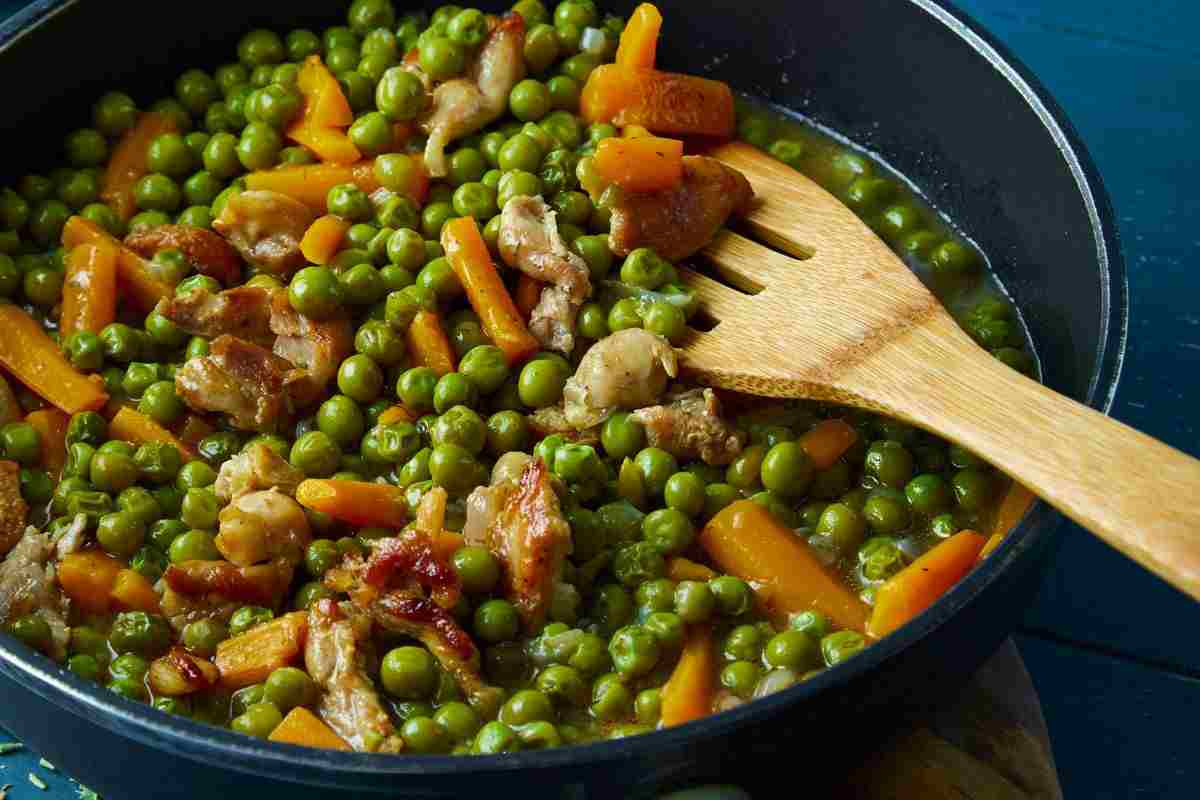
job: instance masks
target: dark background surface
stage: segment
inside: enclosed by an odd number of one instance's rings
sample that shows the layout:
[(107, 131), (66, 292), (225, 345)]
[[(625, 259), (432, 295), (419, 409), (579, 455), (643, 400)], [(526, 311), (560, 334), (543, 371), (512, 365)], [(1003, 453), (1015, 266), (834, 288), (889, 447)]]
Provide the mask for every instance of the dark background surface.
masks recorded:
[[(1129, 270), (1131, 309), (1129, 349), (1113, 412), (1116, 417), (1193, 454), (1200, 455), (1194, 400), (1200, 396), (1200, 281), (1193, 258), (1200, 246), (1200, 209), (1190, 192), (1200, 181), (1197, 124), (1200, 119), (1200, 45), (1193, 34), (1200, 23), (1200, 5), (1193, 0), (957, 0), (1030, 67), (1061, 104), (1087, 144), (1112, 195)], [(1016, 638), (1041, 696), (1066, 798), (1192, 798), (1200, 778), (1195, 731), (1200, 705), (1200, 607), (1073, 526), (1064, 526), (1060, 550), (1048, 569), (1040, 593)], [(77, 796), (73, 784), (37, 763), (36, 754), (0, 758), (0, 785), (14, 783), (13, 800), (34, 796), (52, 800)], [(24, 5), (23, 0), (0, 0), (0, 19)], [(51, 786), (41, 793), (27, 782), (32, 770)]]

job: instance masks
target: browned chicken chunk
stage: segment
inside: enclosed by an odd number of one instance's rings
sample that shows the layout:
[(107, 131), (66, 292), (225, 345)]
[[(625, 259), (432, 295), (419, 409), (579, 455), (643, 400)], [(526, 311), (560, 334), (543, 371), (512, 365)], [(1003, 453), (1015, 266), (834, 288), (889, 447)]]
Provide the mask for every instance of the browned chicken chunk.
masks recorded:
[(321, 718), (356, 751), (394, 753), (403, 750), (403, 740), (399, 737), (367, 671), (368, 659), (364, 649), (369, 647), (370, 620), (359, 615), (347, 616), (332, 599), (323, 599), (310, 606), (308, 630), (304, 651), (305, 667), (322, 692), (318, 707)]
[[(227, 561), (204, 561), (194, 560), (169, 565), (163, 577), (166, 586), (180, 595), (203, 600), (201, 605), (216, 608), (230, 602), (244, 604), (248, 603), (277, 609), (288, 592), (294, 571), (293, 565), (283, 560), (277, 560), (267, 564), (239, 567)], [(185, 611), (181, 608), (168, 610), (164, 598), (164, 611), (168, 616)]]
[(433, 90), (432, 107), (420, 125), (428, 137), (424, 155), (425, 167), (433, 178), (447, 175), (445, 149), (450, 142), (474, 133), (497, 118), (507, 110), (509, 94), (514, 86), (525, 77), (525, 62), (523, 52), (525, 27), (523, 18), (517, 13), (508, 13), (497, 23), (481, 46), (465, 77), (446, 81)]
[(272, 292), (264, 288), (252, 286), (241, 286), (215, 293), (203, 288), (197, 288), (181, 296), (174, 296), (159, 301), (155, 311), (189, 334), (213, 338), (227, 334), (267, 347), (272, 345), (275, 338), (270, 328)]
[(541, 630), (553, 601), (573, 602), (573, 588), (563, 580), (566, 559), (572, 548), (570, 527), (563, 516), (557, 496), (551, 484), (549, 470), (540, 458), (533, 458), (526, 464), (518, 480), (502, 479), (487, 487), (478, 487), (468, 499), (468, 520), (463, 533), (468, 543), (486, 547), (493, 552), (504, 566), (508, 597), (520, 613), (526, 631), (532, 634)]
[(215, 594), (208, 595), (204, 594), (195, 595), (187, 594), (177, 591), (164, 580), (159, 585), (162, 589), (161, 610), (174, 630), (179, 633), (190, 623), (202, 620), (215, 621), (228, 624), (234, 613), (244, 604)]
[(296, 488), (304, 478), (304, 474), (291, 465), (271, 448), (261, 442), (255, 442), (247, 446), (243, 451), (224, 462), (220, 467), (214, 489), (219, 499), (227, 502), (249, 492), (265, 489), (276, 488), (288, 495), (293, 495)]
[(215, 539), (216, 547), (227, 560), (239, 566), (248, 566), (265, 561), (279, 559), (294, 565), (300, 562), (312, 537), (307, 517), (302, 507), (288, 495), (274, 489), (269, 489), (242, 494), (219, 513), (219, 531)]
[(649, 247), (666, 260), (677, 261), (693, 255), (709, 243), (731, 214), (744, 212), (753, 197), (753, 189), (741, 173), (715, 159), (703, 156), (685, 156), (682, 183), (673, 189), (648, 193), (624, 193), (613, 206), (609, 241), (612, 252), (623, 257), (638, 247)]
[(50, 654), (56, 658), (64, 658), (69, 638), (69, 630), (66, 624), (66, 602), (58, 587), (55, 568), (51, 558), (55, 551), (51, 537), (30, 526), (25, 531), (0, 564), (0, 625), (4, 625), (26, 615), (35, 614), (46, 622), (51, 631)]
[(328, 383), (335, 375), (340, 364), (353, 350), (353, 327), (347, 318), (337, 318), (320, 321), (313, 320), (299, 313), (292, 308), (286, 292), (278, 291), (273, 298), (270, 319), (270, 329), (277, 337), (274, 342), (274, 353), (290, 362), (297, 368), (289, 373), (285, 380), (292, 405), (297, 408), (302, 408), (322, 398)]
[(166, 224), (136, 230), (125, 237), (124, 244), (144, 257), (151, 258), (158, 252), (165, 249), (178, 249), (199, 272), (210, 277), (227, 286), (235, 285), (241, 276), (242, 260), (238, 253), (225, 239), (209, 230), (188, 225)]
[(581, 257), (569, 250), (559, 234), (554, 211), (540, 198), (520, 196), (509, 201), (502, 212), (498, 243), (502, 258), (509, 265), (538, 280), (549, 284), (543, 291), (539, 302), (532, 312), (529, 323), (530, 331), (545, 348), (568, 354), (574, 349), (574, 327), (578, 309), (592, 292), (588, 268)]
[(600, 424), (615, 410), (640, 408), (657, 402), (665, 390), (669, 379), (678, 375), (677, 355), (665, 338), (638, 328), (620, 330), (593, 344), (582, 358), (575, 373), (566, 383), (564, 390), (564, 413), (566, 421), (576, 429), (585, 429)]
[(230, 242), (246, 260), (265, 271), (276, 275), (287, 276), (304, 265), (306, 260), (300, 250), (300, 241), (316, 215), (305, 205), (281, 193), (264, 190), (252, 190), (232, 195), (219, 215), (213, 222), (213, 228)]
[(722, 420), (719, 398), (711, 388), (689, 390), (668, 398), (668, 404), (642, 408), (633, 413), (632, 417), (644, 426), (649, 446), (660, 448), (681, 459), (701, 459), (709, 465), (728, 465), (742, 452), (747, 436)]
[(175, 380), (177, 393), (190, 408), (203, 412), (221, 412), (229, 415), (234, 425), (240, 429), (267, 432), (279, 431), (289, 423), (293, 408), (285, 388), (285, 380), (293, 368), (291, 363), (258, 345), (224, 334), (211, 342), (209, 355), (191, 358), (177, 372)]
[(28, 510), (28, 506), (20, 493), (19, 465), (14, 461), (0, 460), (0, 559), (12, 549), (24, 534)]

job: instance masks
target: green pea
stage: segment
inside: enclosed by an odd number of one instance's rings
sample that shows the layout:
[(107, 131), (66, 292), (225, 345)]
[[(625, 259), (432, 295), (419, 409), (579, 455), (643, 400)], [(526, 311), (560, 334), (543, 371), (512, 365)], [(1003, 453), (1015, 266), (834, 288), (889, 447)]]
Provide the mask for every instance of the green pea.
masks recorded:
[(630, 621), (633, 615), (633, 604), (628, 592), (620, 584), (606, 584), (599, 587), (594, 594), (591, 615), (598, 625), (601, 632), (609, 635), (616, 630)]
[[(172, 631), (166, 620), (161, 616), (140, 611), (126, 611), (116, 615), (108, 638), (110, 646), (115, 652), (123, 654), (132, 653), (145, 658), (152, 658), (166, 651), (172, 640)], [(110, 666), (110, 675), (117, 676)]]
[(457, 550), (452, 557), (452, 564), (465, 590), (469, 593), (483, 595), (489, 594), (497, 584), (500, 578), (500, 566), (492, 553), (485, 548), (476, 546), (467, 546)]
[(681, 581), (677, 586), (675, 596), (676, 613), (686, 622), (690, 624), (705, 622), (713, 613), (716, 607), (716, 601), (712, 591), (707, 584), (696, 581)]
[(230, 728), (236, 732), (257, 738), (267, 738), (270, 734), (282, 721), (283, 717), (280, 711), (274, 704), (267, 702), (260, 702), (252, 705), (242, 714), (234, 718), (230, 724)]
[(527, 363), (520, 372), (518, 390), (522, 403), (532, 408), (545, 408), (556, 404), (561, 399), (564, 386), (568, 376), (557, 363), (546, 360), (535, 360)]
[(212, 467), (201, 461), (191, 461), (179, 468), (176, 479), (177, 488), (185, 492), (191, 489), (211, 486), (216, 480), (217, 474)]
[(479, 754), (496, 754), (520, 750), (520, 742), (515, 731), (507, 725), (497, 720), (486, 724), (481, 728), (475, 738), (472, 749)]
[(28, 466), (36, 463), (40, 460), (42, 449), (42, 443), (39, 433), (31, 424), (23, 422), (11, 422), (0, 429), (0, 444), (3, 448), (4, 456), (24, 466)]
[(820, 659), (817, 642), (806, 633), (795, 630), (788, 630), (774, 636), (767, 643), (763, 653), (763, 659), (767, 666), (775, 668), (782, 667), (802, 671), (815, 667)]
[(820, 647), (822, 655), (826, 665), (832, 667), (855, 655), (866, 647), (866, 639), (856, 631), (839, 631), (827, 635), (821, 640)]
[(218, 620), (200, 619), (187, 624), (181, 632), (181, 641), (188, 650), (199, 655), (207, 657), (214, 654), (218, 644), (228, 638), (229, 634), (227, 627)]
[(877, 479), (882, 485), (894, 488), (902, 488), (912, 476), (914, 463), (911, 453), (899, 442), (887, 440), (874, 442), (867, 451), (864, 469), (867, 474)]
[(271, 621), (274, 617), (273, 611), (268, 608), (257, 606), (241, 606), (230, 619), (229, 628), (231, 636), (237, 636), (251, 629)]
[(632, 707), (634, 699), (631, 692), (622, 682), (618, 675), (611, 673), (597, 679), (593, 685), (592, 700), (590, 711), (597, 718), (603, 721), (613, 721), (627, 717)]
[(936, 278), (943, 280), (962, 280), (971, 278), (978, 270), (978, 257), (975, 252), (959, 242), (951, 240), (934, 247), (929, 254), (929, 261)]
[(724, 656), (728, 659), (755, 662), (759, 660), (765, 643), (763, 631), (757, 625), (744, 624), (736, 627), (726, 636), (722, 649)]
[(404, 372), (398, 380), (396, 389), (397, 395), (406, 408), (416, 411), (432, 410), (434, 403), (434, 394), (439, 378), (436, 372), (427, 367), (414, 367)]
[(492, 599), (483, 603), (476, 609), (474, 617), (474, 632), (479, 638), (488, 643), (496, 643), (513, 639), (518, 633), (520, 622), (516, 609), (508, 601), (500, 599)]
[(908, 504), (903, 493), (897, 490), (882, 487), (871, 492), (862, 510), (862, 515), (873, 532), (886, 534), (897, 533), (908, 528), (911, 521)]
[(207, 531), (199, 530), (190, 530), (185, 533), (176, 537), (169, 547), (168, 553), (171, 563), (176, 564), (188, 561), (197, 560), (211, 561), (220, 559), (221, 555), (216, 547), (213, 535)]
[(677, 653), (682, 647), (684, 639), (685, 627), (683, 622), (679, 615), (669, 611), (658, 611), (647, 614), (641, 625), (654, 636), (664, 653)]
[(466, 65), (466, 52), (462, 45), (449, 38), (441, 36), (431, 36), (419, 44), (419, 62), (423, 71), (436, 81), (444, 81), (462, 73)]
[(635, 463), (642, 472), (647, 491), (653, 496), (657, 497), (662, 496), (667, 482), (672, 475), (678, 471), (678, 464), (675, 458), (669, 453), (659, 448), (647, 447), (640, 451), (635, 458)]
[(523, 53), (530, 72), (535, 73), (540, 73), (544, 71), (559, 58), (560, 46), (553, 27), (545, 23), (530, 24), (526, 34)]
[(976, 468), (966, 468), (958, 471), (951, 480), (951, 485), (959, 507), (968, 512), (982, 511), (991, 500), (995, 491), (994, 480), (984, 469)]
[[(643, 539), (664, 555), (676, 555), (685, 551), (692, 543), (695, 537), (695, 530), (691, 521), (685, 513), (674, 508), (667, 508), (654, 511), (647, 515), (643, 521)], [(684, 475), (687, 473), (677, 473), (677, 475)]]
[(273, 704), (283, 713), (296, 707), (308, 705), (314, 701), (318, 693), (317, 686), (309, 675), (302, 670), (294, 667), (283, 667), (273, 671), (264, 683), (264, 699)]
[(900, 571), (907, 563), (907, 558), (895, 539), (885, 536), (879, 536), (868, 540), (858, 551), (858, 561), (863, 578), (869, 581), (882, 581)]
[(833, 503), (826, 507), (822, 513), (816, 527), (816, 538), (838, 554), (850, 552), (860, 545), (865, 535), (866, 524), (862, 513), (854, 508), (844, 503)]
[(716, 605), (719, 612), (726, 616), (733, 617), (741, 616), (749, 611), (753, 603), (753, 594), (748, 584), (743, 580), (735, 576), (725, 575), (713, 579), (708, 582), (708, 586), (716, 601)]
[(744, 699), (750, 699), (762, 675), (762, 669), (759, 665), (748, 660), (738, 660), (723, 666), (719, 678), (721, 685), (735, 695)]

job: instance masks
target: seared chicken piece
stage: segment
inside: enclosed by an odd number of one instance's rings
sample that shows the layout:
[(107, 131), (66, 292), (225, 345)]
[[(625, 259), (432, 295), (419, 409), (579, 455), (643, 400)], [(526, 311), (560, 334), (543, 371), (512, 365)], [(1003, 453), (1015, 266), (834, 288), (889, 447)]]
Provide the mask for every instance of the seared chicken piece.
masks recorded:
[(711, 388), (689, 390), (668, 398), (669, 404), (642, 408), (636, 411), (631, 416), (645, 427), (648, 445), (662, 449), (681, 459), (701, 458), (706, 464), (719, 465), (729, 464), (741, 453), (746, 441), (746, 434), (733, 428), (720, 417), (720, 402)]
[(529, 324), (531, 332), (545, 348), (568, 354), (574, 349), (573, 332), (577, 313), (584, 300), (592, 293), (587, 262), (568, 249), (558, 232), (555, 213), (541, 198), (521, 196), (508, 201), (502, 213), (498, 244), (502, 258), (509, 265), (538, 280), (549, 284), (543, 291), (539, 303), (532, 311)]
[(226, 503), (249, 492), (264, 489), (276, 488), (288, 495), (293, 495), (296, 488), (305, 476), (268, 446), (257, 441), (221, 465), (214, 487), (216, 495)]
[[(278, 608), (286, 595), (294, 572), (293, 565), (283, 560), (252, 566), (239, 567), (227, 561), (203, 561), (195, 560), (169, 565), (162, 578), (168, 588), (184, 596), (203, 599), (206, 606), (217, 607), (229, 602)], [(166, 609), (164, 597), (164, 610), (170, 617), (173, 613)], [(176, 608), (175, 613), (183, 613), (183, 609)]]
[(208, 689), (216, 685), (220, 677), (218, 669), (211, 661), (196, 656), (176, 644), (167, 654), (156, 659), (150, 665), (147, 676), (147, 683), (156, 696), (183, 696)]
[(28, 506), (21, 495), (19, 475), (20, 467), (16, 462), (4, 460), (0, 462), (0, 559), (9, 552), (23, 536), (28, 512)]
[(297, 367), (284, 379), (293, 408), (300, 408), (310, 405), (324, 396), (326, 385), (334, 377), (341, 362), (352, 353), (354, 330), (349, 320), (344, 318), (316, 321), (299, 313), (292, 308), (286, 292), (278, 291), (273, 298), (270, 317), (270, 329), (277, 337), (274, 342), (274, 353)]
[(10, 623), (25, 615), (36, 614), (48, 624), (52, 637), (50, 655), (56, 658), (64, 658), (69, 638), (69, 629), (65, 622), (66, 604), (57, 584), (55, 567), (51, 560), (54, 550), (54, 544), (50, 536), (29, 526), (0, 564), (0, 625)]
[(225, 239), (209, 230), (188, 225), (167, 224), (137, 230), (129, 234), (124, 241), (124, 245), (146, 258), (152, 258), (158, 251), (166, 249), (178, 249), (201, 274), (211, 277), (226, 286), (235, 285), (239, 280), (242, 268), (242, 260), (238, 253)]
[(281, 193), (265, 190), (252, 190), (232, 195), (219, 215), (213, 222), (213, 228), (228, 240), (246, 260), (267, 272), (286, 277), (304, 265), (306, 260), (300, 250), (300, 243), (304, 234), (316, 216), (306, 205)]
[(575, 443), (594, 445), (600, 441), (600, 426), (594, 426), (582, 429), (578, 429), (570, 423), (562, 406), (551, 406), (534, 411), (526, 416), (531, 431), (539, 438), (555, 434), (560, 435)]
[(273, 488), (240, 495), (219, 513), (219, 531), (215, 539), (216, 547), (229, 562), (244, 567), (264, 561), (279, 559), (294, 565), (300, 562), (312, 538), (308, 521), (303, 508), (289, 496)]
[(175, 373), (176, 390), (183, 401), (195, 411), (227, 413), (232, 419), (232, 423), (240, 429), (270, 432), (282, 429), (289, 422), (293, 407), (285, 390), (285, 379), (293, 369), (291, 363), (259, 346), (225, 334), (211, 342), (209, 355), (194, 357)]
[(575, 374), (566, 383), (564, 390), (564, 411), (567, 422), (578, 430), (601, 424), (613, 411), (620, 409), (635, 409), (654, 404), (665, 391), (669, 378), (674, 378), (678, 372), (677, 356), (665, 338), (638, 328), (629, 328), (617, 332), (593, 344), (581, 360)]
[(88, 530), (88, 519), (86, 514), (78, 513), (74, 518), (69, 526), (54, 540), (55, 554), (56, 560), (60, 560), (66, 556), (81, 550), (87, 539), (86, 535)]
[(174, 630), (179, 634), (187, 624), (201, 620), (207, 620), (228, 623), (234, 614), (243, 604), (215, 594), (191, 595), (176, 591), (163, 579), (155, 586), (162, 589), (161, 610)]
[(463, 533), (467, 543), (486, 547), (493, 552), (504, 566), (508, 597), (520, 613), (526, 631), (534, 635), (545, 622), (550, 605), (556, 594), (574, 590), (563, 579), (566, 560), (572, 549), (570, 526), (564, 518), (545, 463), (538, 457), (527, 463), (518, 480), (503, 479), (487, 487), (478, 487), (468, 499), (468, 520)]
[(322, 719), (356, 751), (397, 753), (403, 750), (403, 744), (367, 672), (367, 658), (363, 648), (369, 646), (370, 620), (357, 615), (348, 618), (332, 599), (323, 599), (311, 605), (304, 654), (306, 670), (322, 692), (317, 711)]
[(267, 347), (271, 346), (275, 338), (270, 328), (272, 292), (264, 288), (252, 286), (241, 286), (215, 293), (203, 288), (198, 288), (182, 296), (174, 296), (160, 300), (155, 310), (188, 334), (214, 338), (226, 334)]
[(523, 53), (525, 28), (523, 18), (517, 13), (509, 13), (500, 19), (481, 46), (465, 77), (447, 81), (434, 88), (431, 109), (420, 125), (428, 137), (424, 155), (424, 165), (434, 179), (447, 175), (445, 149), (450, 142), (476, 132), (507, 111), (510, 91), (525, 75), (525, 62)]
[(612, 252), (623, 257), (638, 247), (649, 247), (666, 260), (677, 261), (693, 255), (709, 243), (731, 214), (744, 212), (753, 197), (753, 189), (741, 173), (715, 159), (703, 156), (686, 156), (683, 160), (683, 180), (676, 188), (652, 193), (623, 193), (613, 206), (609, 241)]

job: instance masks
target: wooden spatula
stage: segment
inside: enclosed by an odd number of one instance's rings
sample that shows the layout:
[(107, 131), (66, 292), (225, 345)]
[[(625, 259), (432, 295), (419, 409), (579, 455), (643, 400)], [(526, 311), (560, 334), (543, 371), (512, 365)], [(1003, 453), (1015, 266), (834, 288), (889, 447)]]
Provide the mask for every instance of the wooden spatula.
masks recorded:
[(985, 458), (1093, 533), (1193, 597), (1200, 600), (1200, 462), (1025, 377), (978, 348), (905, 264), (852, 212), (811, 180), (751, 147), (730, 143), (711, 153), (747, 175), (760, 201), (744, 220), (751, 235), (774, 248), (725, 230), (703, 251), (724, 283), (689, 269), (680, 270), (718, 324), (709, 331), (692, 333), (682, 349), (685, 369), (709, 385), (765, 396), (820, 399), (875, 410), (935, 432)]

